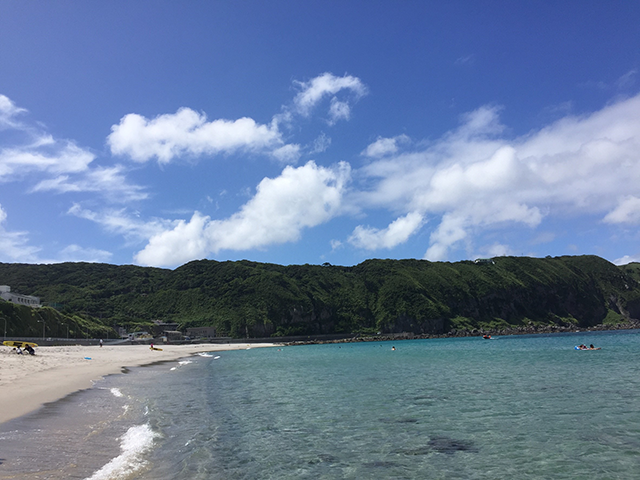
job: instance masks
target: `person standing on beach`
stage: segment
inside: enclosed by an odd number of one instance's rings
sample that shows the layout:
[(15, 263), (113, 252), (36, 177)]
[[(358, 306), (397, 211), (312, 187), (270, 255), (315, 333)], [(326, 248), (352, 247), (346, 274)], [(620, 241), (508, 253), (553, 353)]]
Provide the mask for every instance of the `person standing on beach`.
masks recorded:
[(99, 344), (100, 347), (104, 346), (103, 345), (103, 341), (104, 340), (100, 339)]

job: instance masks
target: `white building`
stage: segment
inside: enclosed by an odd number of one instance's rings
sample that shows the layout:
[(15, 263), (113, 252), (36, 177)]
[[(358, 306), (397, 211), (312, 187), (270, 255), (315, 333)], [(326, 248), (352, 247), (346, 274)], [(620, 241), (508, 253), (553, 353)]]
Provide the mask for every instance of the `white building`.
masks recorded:
[(13, 293), (11, 293), (10, 287), (5, 285), (0, 285), (0, 298), (6, 301), (21, 305), (32, 307), (40, 307), (40, 298), (38, 297)]

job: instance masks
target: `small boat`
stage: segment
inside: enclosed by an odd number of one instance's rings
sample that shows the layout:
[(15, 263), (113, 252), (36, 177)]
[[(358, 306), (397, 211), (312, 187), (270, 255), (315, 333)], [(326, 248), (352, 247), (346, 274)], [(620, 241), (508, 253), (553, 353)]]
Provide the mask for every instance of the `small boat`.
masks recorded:
[(493, 338), (489, 335), (483, 335), (483, 337), (481, 338), (486, 339), (491, 339)]

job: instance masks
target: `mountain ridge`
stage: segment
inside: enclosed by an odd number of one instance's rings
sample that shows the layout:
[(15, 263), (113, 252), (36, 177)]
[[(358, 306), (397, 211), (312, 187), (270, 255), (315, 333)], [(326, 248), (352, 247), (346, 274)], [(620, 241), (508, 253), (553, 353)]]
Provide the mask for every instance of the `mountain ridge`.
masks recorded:
[(40, 297), (42, 302), (57, 308), (44, 307), (29, 315), (19, 307), (0, 301), (0, 313), (7, 319), (9, 334), (38, 336), (43, 330), (35, 317), (47, 314), (47, 336), (59, 336), (66, 329), (69, 336), (88, 335), (103, 336), (115, 334), (114, 325), (140, 330), (155, 320), (178, 323), (182, 329), (192, 326), (214, 326), (219, 335), (238, 338), (360, 333), (364, 334), (383, 333), (441, 334), (478, 329), (503, 329), (531, 325), (590, 327), (640, 319), (640, 263), (617, 266), (596, 255), (539, 258), (525, 257), (497, 257), (482, 261), (438, 262), (410, 259), (399, 260), (371, 259), (354, 266), (310, 265), (281, 265), (248, 261), (196, 260), (172, 270), (150, 267), (85, 263), (69, 263), (42, 265), (0, 263), (0, 284), (9, 285), (13, 291)]

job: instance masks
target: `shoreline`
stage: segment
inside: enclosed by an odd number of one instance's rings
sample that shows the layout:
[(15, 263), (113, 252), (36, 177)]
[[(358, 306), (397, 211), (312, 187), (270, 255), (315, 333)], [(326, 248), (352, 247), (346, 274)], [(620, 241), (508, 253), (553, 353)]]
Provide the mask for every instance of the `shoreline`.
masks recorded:
[(572, 326), (540, 325), (529, 325), (503, 329), (476, 329), (468, 330), (464, 329), (458, 330), (452, 330), (446, 333), (436, 334), (428, 333), (418, 334), (410, 332), (390, 333), (372, 335), (364, 334), (335, 339), (328, 339), (310, 336), (308, 340), (283, 341), (282, 344), (286, 346), (347, 343), (391, 341), (454, 338), (481, 337), (485, 335), (493, 336), (507, 336), (568, 333), (583, 333), (609, 331), (632, 330), (640, 330), (640, 321), (636, 320), (622, 323), (605, 325), (601, 324), (588, 327)]
[(123, 373), (124, 369), (163, 362), (173, 361), (202, 352), (241, 350), (252, 348), (274, 347), (277, 343), (234, 343), (229, 344), (161, 345), (162, 351), (150, 350), (149, 345), (62, 346), (38, 347), (34, 356), (26, 354), (18, 355), (9, 347), (0, 347), (0, 386), (2, 390), (0, 397), (0, 424), (4, 423), (32, 412), (44, 405), (61, 399), (74, 392), (91, 388), (96, 381), (108, 375)]

